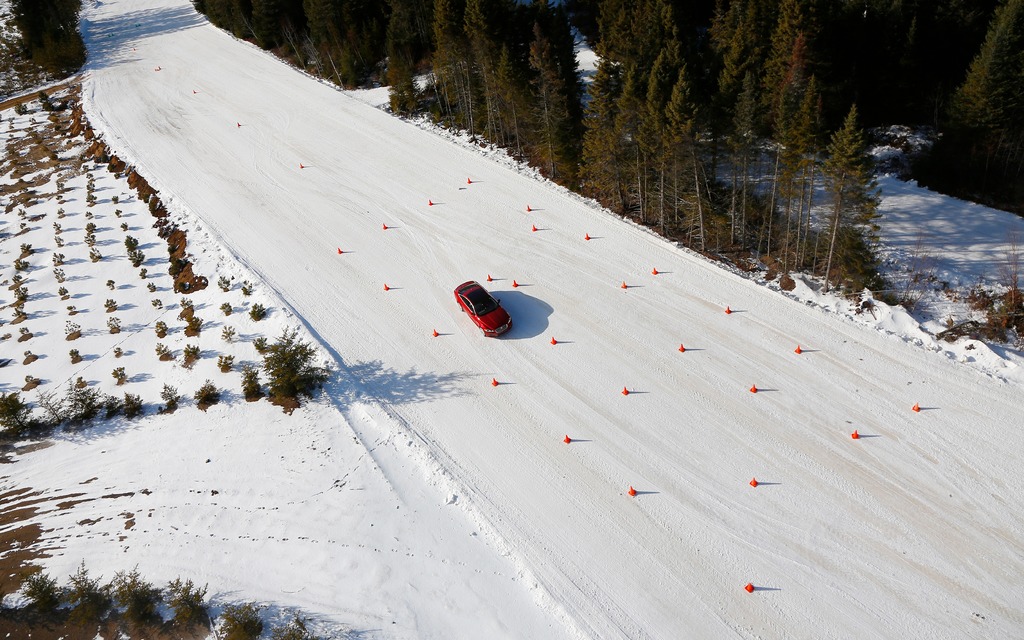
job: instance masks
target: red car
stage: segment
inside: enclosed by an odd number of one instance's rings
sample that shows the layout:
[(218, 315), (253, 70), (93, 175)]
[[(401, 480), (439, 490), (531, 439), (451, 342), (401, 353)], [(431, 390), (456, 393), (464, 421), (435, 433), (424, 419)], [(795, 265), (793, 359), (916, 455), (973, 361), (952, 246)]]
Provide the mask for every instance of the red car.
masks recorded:
[(454, 292), (455, 298), (462, 310), (468, 314), (473, 321), (483, 332), (485, 336), (496, 337), (508, 331), (512, 325), (511, 317), (490, 294), (478, 283), (474, 281), (468, 281), (459, 285)]

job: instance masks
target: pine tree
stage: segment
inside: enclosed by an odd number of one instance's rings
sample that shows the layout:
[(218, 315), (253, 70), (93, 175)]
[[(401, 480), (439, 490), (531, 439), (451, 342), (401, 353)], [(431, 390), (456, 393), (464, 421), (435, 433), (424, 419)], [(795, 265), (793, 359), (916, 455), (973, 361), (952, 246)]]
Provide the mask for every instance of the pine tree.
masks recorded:
[(835, 268), (840, 280), (849, 280), (855, 289), (869, 284), (875, 276), (874, 268), (875, 262), (865, 233), (875, 216), (878, 203), (878, 193), (872, 170), (872, 163), (862, 134), (857, 123), (857, 110), (855, 104), (850, 110), (841, 128), (833, 134), (827, 150), (828, 156), (823, 166), (823, 172), (832, 200), (829, 228), (830, 241), (824, 275), (827, 292)]

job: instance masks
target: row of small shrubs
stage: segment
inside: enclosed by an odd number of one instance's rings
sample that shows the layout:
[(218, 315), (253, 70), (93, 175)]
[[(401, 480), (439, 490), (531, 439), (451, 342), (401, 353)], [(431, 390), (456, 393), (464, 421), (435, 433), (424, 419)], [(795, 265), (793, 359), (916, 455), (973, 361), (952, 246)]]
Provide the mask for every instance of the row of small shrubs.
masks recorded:
[[(122, 397), (104, 394), (88, 386), (80, 377), (75, 383), (70, 383), (63, 396), (53, 392), (38, 395), (38, 403), (44, 414), (41, 418), (34, 414), (30, 405), (23, 400), (18, 392), (0, 393), (0, 431), (8, 435), (19, 436), (33, 429), (55, 427), (63, 423), (80, 424), (101, 416), (107, 420), (121, 414), (131, 419), (140, 415), (145, 411), (139, 395), (127, 393)], [(286, 329), (272, 345), (261, 338), (256, 346), (264, 358), (262, 370), (267, 374), (267, 393), (275, 403), (296, 399), (302, 395), (309, 396), (327, 380), (328, 369), (316, 363), (316, 350), (311, 344), (298, 338), (297, 329)], [(248, 364), (242, 367), (242, 393), (246, 400), (255, 400), (263, 396), (258, 367)], [(220, 401), (221, 391), (208, 379), (193, 396), (197, 405), (203, 408)], [(181, 397), (175, 388), (165, 385), (161, 396), (165, 403), (163, 411), (173, 411)], [(225, 359), (218, 363), (222, 370), (230, 369), (234, 361)], [(112, 375), (120, 381), (126, 375), (119, 366)]]
[[(118, 572), (108, 584), (90, 575), (83, 562), (64, 586), (59, 585), (56, 579), (43, 572), (35, 572), (24, 580), (23, 593), (31, 609), (40, 614), (53, 615), (67, 608), (68, 622), (79, 627), (102, 621), (116, 606), (125, 620), (136, 628), (154, 627), (165, 623), (157, 612), (160, 604), (166, 604), (173, 614), (170, 623), (182, 630), (191, 630), (211, 623), (205, 599), (208, 586), (199, 587), (190, 580), (174, 579), (163, 590), (145, 580), (136, 567), (129, 571)], [(219, 619), (218, 637), (227, 640), (256, 640), (264, 632), (264, 624), (260, 616), (260, 608), (255, 602), (226, 605)], [(297, 616), (289, 623), (274, 627), (271, 632), (271, 640), (318, 640), (307, 628), (303, 620)]]

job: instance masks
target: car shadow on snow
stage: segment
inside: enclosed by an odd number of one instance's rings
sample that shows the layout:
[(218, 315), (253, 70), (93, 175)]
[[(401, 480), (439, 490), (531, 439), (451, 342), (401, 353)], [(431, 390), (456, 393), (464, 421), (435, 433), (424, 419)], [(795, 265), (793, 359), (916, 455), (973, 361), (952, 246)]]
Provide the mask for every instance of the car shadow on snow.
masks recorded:
[(504, 291), (491, 291), (491, 293), (507, 311), (512, 318), (513, 326), (511, 330), (500, 338), (503, 340), (513, 340), (533, 338), (546, 332), (553, 309), (550, 305), (538, 298), (526, 294), (517, 290), (506, 290)]

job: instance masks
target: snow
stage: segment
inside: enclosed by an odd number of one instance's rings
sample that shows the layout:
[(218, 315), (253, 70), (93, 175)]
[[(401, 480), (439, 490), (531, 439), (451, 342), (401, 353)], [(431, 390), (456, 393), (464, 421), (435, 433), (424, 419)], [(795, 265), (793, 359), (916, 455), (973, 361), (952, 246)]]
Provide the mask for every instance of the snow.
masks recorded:
[[(217, 603), (249, 599), (302, 610), (329, 631), (385, 638), (440, 637), (1013, 637), (1024, 625), (1020, 594), (1024, 572), (1024, 482), (1019, 473), (1020, 368), (989, 349), (984, 366), (965, 366), (954, 351), (937, 353), (918, 322), (903, 311), (876, 305), (872, 331), (845, 301), (821, 294), (813, 281), (800, 280), (795, 300), (683, 250), (512, 164), (505, 155), (400, 119), (301, 74), (204, 23), (185, 0), (111, 0), (86, 7), (82, 24), (91, 53), (82, 95), (90, 120), (119, 156), (140, 169), (189, 232), (198, 273), (257, 279), (275, 329), (299, 322), (337, 370), (322, 399), (287, 417), (266, 403), (232, 402), (65, 434), (47, 449), (18, 454), (4, 483), (63, 495), (79, 491), (96, 500), (34, 517), (52, 529), (42, 543), (60, 549), (40, 562), (55, 575), (66, 575), (83, 559), (104, 576), (135, 564), (152, 580), (186, 576), (209, 582)], [(485, 340), (453, 303), (452, 286), (486, 275), (516, 324), (505, 339)], [(166, 375), (183, 385), (203, 377), (153, 363), (136, 388), (157, 391)], [(928, 195), (910, 185), (888, 216), (933, 204)], [(41, 362), (68, 376), (61, 346)], [(78, 285), (96, 301), (106, 294), (98, 277)], [(136, 525), (126, 531), (122, 511), (136, 514)], [(111, 384), (106, 355), (98, 379)], [(205, 308), (220, 304), (213, 285)]]

